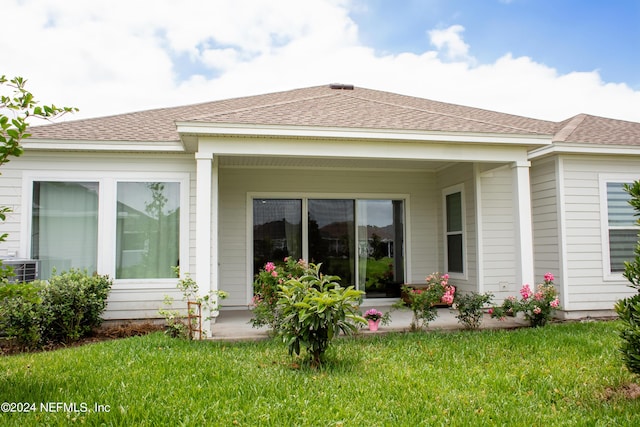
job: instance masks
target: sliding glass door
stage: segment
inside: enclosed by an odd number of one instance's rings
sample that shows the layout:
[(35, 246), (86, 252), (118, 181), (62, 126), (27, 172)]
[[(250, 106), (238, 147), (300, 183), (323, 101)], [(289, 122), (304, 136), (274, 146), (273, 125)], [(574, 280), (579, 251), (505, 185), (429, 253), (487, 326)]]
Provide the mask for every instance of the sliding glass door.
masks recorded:
[(303, 258), (315, 264), (322, 263), (322, 273), (340, 276), (343, 286), (352, 285), (365, 292), (368, 298), (399, 296), (401, 285), (404, 281), (404, 204), (403, 200), (325, 199), (253, 199), (253, 265), (255, 274), (268, 262), (282, 262), (285, 257)]
[(403, 232), (403, 221), (404, 213), (402, 200), (358, 200), (357, 204), (358, 224), (358, 265), (359, 289), (364, 290), (368, 298), (383, 297), (396, 297), (400, 295), (400, 289), (404, 281)]
[(302, 200), (262, 199), (253, 199), (253, 255), (254, 273), (258, 272), (267, 262), (282, 262), (285, 257), (293, 256), (296, 260), (302, 258)]
[(315, 264), (322, 263), (321, 271), (325, 274), (340, 276), (344, 285), (355, 285), (355, 253), (354, 200), (309, 199), (308, 204), (308, 245), (309, 261)]

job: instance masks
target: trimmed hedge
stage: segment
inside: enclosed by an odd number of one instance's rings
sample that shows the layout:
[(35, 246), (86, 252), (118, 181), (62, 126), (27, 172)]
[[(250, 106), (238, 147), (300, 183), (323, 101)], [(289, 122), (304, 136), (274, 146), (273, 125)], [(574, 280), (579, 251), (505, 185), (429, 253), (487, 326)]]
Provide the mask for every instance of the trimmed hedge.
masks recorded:
[(8, 338), (15, 339), (16, 343), (24, 347), (33, 348), (51, 342), (73, 342), (85, 336), (102, 323), (102, 314), (106, 307), (108, 295), (113, 281), (107, 276), (94, 275), (90, 276), (84, 271), (72, 269), (55, 275), (48, 281), (37, 281), (28, 283), (0, 286), (0, 328)]

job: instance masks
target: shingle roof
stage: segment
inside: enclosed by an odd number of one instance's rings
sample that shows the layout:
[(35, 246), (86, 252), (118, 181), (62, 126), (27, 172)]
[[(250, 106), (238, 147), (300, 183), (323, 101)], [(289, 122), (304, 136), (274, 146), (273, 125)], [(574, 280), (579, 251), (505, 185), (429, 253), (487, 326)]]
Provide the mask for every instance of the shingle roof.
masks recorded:
[(554, 142), (564, 142), (586, 144), (619, 145), (624, 146), (640, 146), (640, 123), (606, 118), (584, 114), (580, 114), (560, 123), (557, 131), (554, 137)]
[(175, 122), (190, 122), (222, 124), (270, 125), (415, 131), (534, 135), (554, 135), (554, 141), (599, 144), (640, 145), (640, 123), (629, 122), (586, 115), (579, 115), (558, 123), (386, 92), (356, 87), (350, 90), (334, 89), (327, 85), (177, 107), (150, 110), (104, 117), (65, 122), (29, 128), (33, 138), (52, 140), (157, 142), (180, 141)]
[(32, 138), (62, 140), (119, 141), (179, 141), (175, 123), (189, 121), (231, 124), (330, 127), (455, 132), (512, 134), (551, 134), (557, 125), (556, 123), (474, 108), (368, 89), (338, 90), (325, 86), (314, 87), (178, 107), (150, 110), (106, 117), (72, 121), (30, 128)]

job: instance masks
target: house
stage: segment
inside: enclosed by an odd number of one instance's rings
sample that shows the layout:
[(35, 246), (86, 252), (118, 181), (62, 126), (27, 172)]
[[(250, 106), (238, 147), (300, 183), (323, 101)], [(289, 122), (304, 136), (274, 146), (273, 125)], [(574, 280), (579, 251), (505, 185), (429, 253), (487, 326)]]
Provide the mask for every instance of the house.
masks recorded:
[(155, 317), (165, 295), (177, 296), (173, 264), (190, 273), (203, 291), (220, 289), (228, 292), (225, 309), (246, 309), (251, 302), (253, 274), (266, 262), (289, 256), (322, 262), (324, 270), (365, 291), (368, 300), (396, 298), (401, 283), (420, 283), (433, 271), (448, 272), (460, 291), (492, 292), (498, 300), (517, 293), (523, 283), (538, 283), (547, 270), (555, 274), (565, 318), (610, 314), (615, 301), (632, 293), (621, 273), (623, 260), (632, 258), (638, 230), (621, 184), (640, 179), (640, 124), (580, 114), (558, 123), (339, 84), (33, 127), (32, 137), (24, 142), (25, 154), (3, 166), (0, 204), (12, 207), (14, 212), (3, 225), (10, 236), (0, 248), (0, 256), (40, 260), (40, 277), (47, 278), (53, 269), (84, 268), (115, 278), (106, 314), (106, 319), (138, 319)]

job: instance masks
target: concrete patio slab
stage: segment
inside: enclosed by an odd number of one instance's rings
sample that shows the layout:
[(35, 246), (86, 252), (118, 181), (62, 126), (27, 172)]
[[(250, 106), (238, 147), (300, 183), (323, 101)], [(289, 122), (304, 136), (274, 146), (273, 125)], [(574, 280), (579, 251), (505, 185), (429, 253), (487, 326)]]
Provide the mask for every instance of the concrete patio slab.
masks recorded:
[[(266, 339), (270, 337), (267, 328), (253, 328), (249, 322), (252, 316), (251, 310), (222, 310), (213, 326), (213, 335), (212, 340), (223, 341), (241, 341)], [(389, 306), (384, 307), (376, 307), (379, 311), (385, 312), (390, 311), (391, 323), (385, 326), (380, 326), (377, 332), (370, 332), (366, 327), (361, 330), (363, 334), (377, 334), (391, 332), (404, 332), (409, 331), (413, 312), (407, 309), (393, 309)], [(429, 323), (427, 331), (444, 330), (460, 330), (465, 328), (458, 322), (456, 310), (449, 308), (438, 308), (438, 316), (434, 321)], [(505, 329), (527, 327), (528, 323), (524, 319), (508, 317), (504, 320), (493, 319), (485, 312), (480, 329)]]

